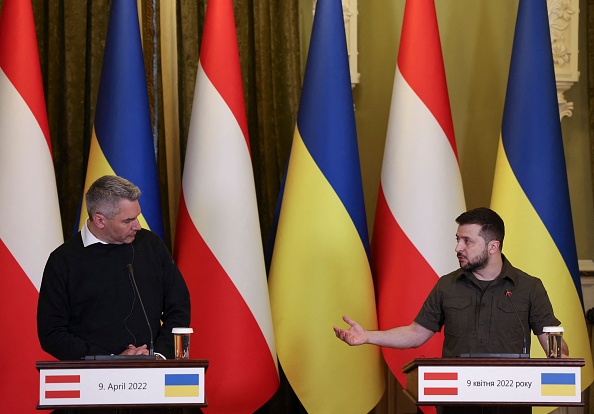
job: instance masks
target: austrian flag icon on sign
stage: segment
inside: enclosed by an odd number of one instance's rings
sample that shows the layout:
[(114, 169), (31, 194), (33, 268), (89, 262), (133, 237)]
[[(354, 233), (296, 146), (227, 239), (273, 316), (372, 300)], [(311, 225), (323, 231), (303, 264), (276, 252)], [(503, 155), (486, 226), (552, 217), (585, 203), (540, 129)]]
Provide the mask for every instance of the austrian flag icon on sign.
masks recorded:
[(458, 395), (458, 372), (426, 372), (423, 374), (424, 382), (424, 395)]
[(72, 399), (76, 399), (80, 398), (80, 375), (49, 375), (45, 377), (45, 398), (50, 399), (63, 398)]

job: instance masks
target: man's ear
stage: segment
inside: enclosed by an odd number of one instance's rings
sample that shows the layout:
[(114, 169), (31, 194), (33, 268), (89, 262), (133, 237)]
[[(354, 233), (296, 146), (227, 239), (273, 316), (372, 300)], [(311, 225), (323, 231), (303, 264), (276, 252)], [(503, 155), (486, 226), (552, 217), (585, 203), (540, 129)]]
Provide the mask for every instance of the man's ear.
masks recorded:
[(496, 240), (493, 240), (489, 242), (489, 253), (494, 253), (500, 251), (500, 242)]
[(95, 213), (92, 218), (92, 220), (96, 227), (103, 229), (105, 226), (106, 217), (99, 213)]

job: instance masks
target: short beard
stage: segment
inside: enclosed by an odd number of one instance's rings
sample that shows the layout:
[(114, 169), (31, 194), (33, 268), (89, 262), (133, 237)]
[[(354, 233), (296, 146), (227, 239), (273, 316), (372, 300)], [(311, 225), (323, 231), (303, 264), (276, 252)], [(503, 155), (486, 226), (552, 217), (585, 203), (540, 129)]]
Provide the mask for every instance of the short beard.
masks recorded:
[(468, 260), (468, 262), (465, 266), (461, 266), (461, 267), (464, 271), (471, 272), (484, 269), (486, 267), (488, 260), (488, 252), (487, 248), (485, 248), (482, 254), (474, 261), (472, 261)]

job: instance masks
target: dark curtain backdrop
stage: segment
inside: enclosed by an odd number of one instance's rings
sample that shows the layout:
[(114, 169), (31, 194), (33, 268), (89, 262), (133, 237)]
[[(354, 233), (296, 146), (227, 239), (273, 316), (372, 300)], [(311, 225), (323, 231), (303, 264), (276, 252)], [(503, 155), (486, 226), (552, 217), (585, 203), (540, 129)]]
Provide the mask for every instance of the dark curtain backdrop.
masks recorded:
[(592, 190), (594, 193), (594, 0), (588, 0), (587, 4), (586, 13), (587, 41), (587, 74), (588, 90), (589, 112), (589, 128), (590, 138), (592, 178), (593, 185)]
[[(73, 231), (82, 196), (111, 0), (32, 0), (37, 33), (64, 235), (69, 238)], [(233, 0), (234, 6), (252, 155), (263, 240), (267, 238), (293, 134), (301, 87), (300, 58), (298, 24), (298, 0)], [(157, 153), (162, 203), (168, 246), (172, 244), (172, 227), (178, 212), (169, 207), (168, 198), (180, 196), (168, 186), (167, 141), (163, 119), (163, 92), (160, 55), (160, 1), (143, 0), (140, 7), (146, 70), (153, 124), (157, 139)], [(177, 74), (178, 80), (179, 132), (176, 138), (179, 151), (174, 157), (173, 169), (181, 176), (191, 113), (199, 51), (207, 0), (167, 0), (176, 3)], [(258, 412), (265, 413), (305, 413), (283, 376), (279, 392)]]
[[(82, 195), (111, 0), (32, 0), (35, 18), (61, 212), (65, 237), (72, 234)], [(292, 139), (301, 86), (298, 22), (298, 0), (233, 0), (234, 6), (252, 155), (263, 238), (267, 236)], [(179, 112), (179, 152), (175, 164), (181, 175), (190, 120), (202, 31), (207, 0), (170, 0), (176, 2)], [(180, 196), (172, 193), (167, 184), (166, 151), (166, 136), (163, 119), (163, 90), (161, 82), (159, 1), (143, 0), (140, 7), (147, 78), (153, 123), (157, 138), (157, 157), (160, 177), (162, 205), (168, 245), (172, 245), (169, 216), (176, 217), (177, 213), (168, 207), (168, 198)]]

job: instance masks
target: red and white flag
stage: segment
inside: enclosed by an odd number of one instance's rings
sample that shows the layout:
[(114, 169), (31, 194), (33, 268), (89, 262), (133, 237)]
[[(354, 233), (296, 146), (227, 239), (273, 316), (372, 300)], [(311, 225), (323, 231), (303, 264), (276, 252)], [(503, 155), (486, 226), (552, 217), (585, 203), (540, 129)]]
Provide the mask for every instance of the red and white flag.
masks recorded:
[(423, 395), (440, 396), (447, 396), (458, 395), (458, 372), (452, 371), (448, 372), (438, 371), (434, 372), (428, 371), (423, 373)]
[[(391, 107), (372, 242), (372, 258), (377, 284), (379, 328), (384, 329), (410, 324), (418, 313), (426, 297), (440, 276), (456, 269), (458, 265), (454, 251), (456, 227), (455, 218), (465, 210), (465, 205), (439, 36), (434, 0), (406, 1)], [(414, 358), (423, 357), (440, 357), (443, 337), (438, 334), (421, 347), (408, 350), (382, 349), (385, 360), (401, 384), (406, 384), (402, 366)]]
[(45, 263), (50, 253), (63, 242), (63, 238), (47, 118), (31, 0), (4, 0), (0, 17), (0, 277), (2, 287), (0, 291), (0, 312), (3, 316), (5, 327), (0, 345), (0, 397), (3, 412), (17, 413), (34, 412), (39, 396), (39, 377), (34, 361), (52, 359), (40, 349), (37, 336), (36, 323), (37, 298)]
[(48, 375), (44, 377), (44, 393), (43, 397), (46, 399), (66, 399), (71, 400), (80, 399), (81, 395), (81, 384), (80, 375)]
[(191, 356), (209, 360), (208, 379), (208, 411), (219, 413), (254, 412), (272, 396), (278, 387), (279, 380), (254, 182), (233, 9), (231, 0), (209, 0), (207, 8), (183, 176), (174, 256), (190, 290), (194, 333)]

